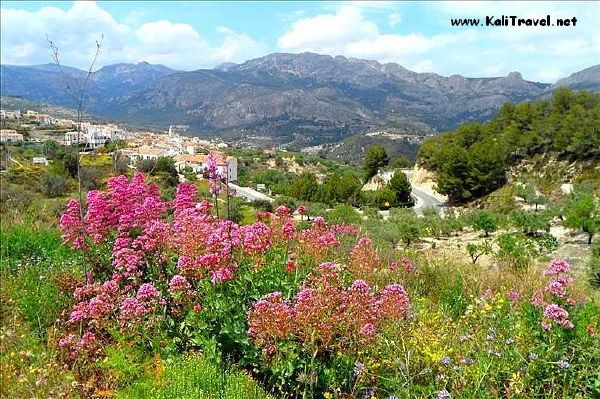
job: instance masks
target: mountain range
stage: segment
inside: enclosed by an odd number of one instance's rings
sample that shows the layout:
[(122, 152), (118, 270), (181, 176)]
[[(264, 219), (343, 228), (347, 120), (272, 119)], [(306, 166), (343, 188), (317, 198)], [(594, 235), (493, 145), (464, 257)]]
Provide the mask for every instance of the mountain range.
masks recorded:
[[(353, 134), (384, 129), (421, 135), (450, 130), (467, 121), (484, 121), (490, 119), (505, 102), (522, 102), (547, 97), (559, 86), (600, 91), (600, 65), (593, 66), (551, 84), (527, 81), (516, 71), (507, 76), (490, 78), (469, 78), (459, 75), (446, 77), (431, 73), (415, 73), (397, 64), (310, 53), (295, 54), (275, 53), (239, 64), (226, 63), (215, 68), (185, 72), (143, 62), (136, 64), (116, 64), (103, 67), (91, 75), (85, 90), (87, 110), (94, 114), (139, 125), (164, 128), (170, 124), (185, 124), (190, 126), (190, 132), (205, 136), (218, 135), (234, 138), (251, 134), (270, 137), (277, 143), (293, 142), (297, 148), (337, 142)], [(73, 108), (75, 101), (66, 86), (74, 87), (85, 78), (86, 71), (64, 66), (60, 72), (55, 64), (33, 66), (1, 65), (2, 95), (15, 96)]]

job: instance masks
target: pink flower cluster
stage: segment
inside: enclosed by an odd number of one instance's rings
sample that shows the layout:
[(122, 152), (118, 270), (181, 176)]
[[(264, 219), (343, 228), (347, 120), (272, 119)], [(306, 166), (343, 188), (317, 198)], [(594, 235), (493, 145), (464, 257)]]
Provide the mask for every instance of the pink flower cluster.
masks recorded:
[[(573, 280), (567, 275), (570, 271), (570, 265), (565, 259), (551, 261), (543, 273), (545, 276), (553, 278), (548, 283), (543, 291), (539, 290), (534, 293), (531, 302), (536, 307), (544, 308), (543, 316), (544, 320), (542, 321), (541, 325), (544, 330), (549, 330), (555, 325), (568, 329), (575, 327), (569, 318), (569, 312), (563, 307), (575, 304), (575, 300), (567, 295)], [(548, 295), (549, 302), (545, 300), (544, 292)]]
[(574, 327), (573, 323), (569, 319), (569, 313), (564, 309), (558, 305), (554, 304), (550, 304), (546, 306), (544, 311), (543, 316), (546, 320), (542, 322), (542, 328), (545, 330), (550, 330), (552, 326), (552, 323), (562, 326), (564, 328), (569, 329)]
[[(415, 273), (416, 269), (413, 264), (408, 258), (404, 256), (401, 261), (402, 266), (405, 271), (409, 273)], [(390, 266), (389, 265), (390, 270), (394, 272), (398, 270), (398, 262), (394, 261), (392, 263), (391, 261)]]
[(372, 240), (368, 237), (363, 237), (359, 239), (357, 244), (351, 250), (348, 262), (347, 267), (355, 276), (366, 276), (370, 273), (375, 272), (380, 266), (380, 258), (378, 254), (375, 250), (372, 244)]
[(99, 343), (95, 335), (91, 332), (85, 332), (80, 339), (74, 334), (70, 334), (60, 339), (58, 342), (59, 347), (66, 351), (70, 360), (73, 360), (79, 357), (86, 356), (93, 356), (99, 351)]
[[(87, 348), (92, 336), (97, 340), (108, 339), (110, 330), (119, 328), (129, 333), (154, 327), (163, 315), (179, 316), (193, 308), (201, 311), (196, 291), (201, 279), (207, 278), (216, 285), (235, 278), (239, 266), (249, 255), (255, 267), (265, 260), (265, 252), (275, 245), (282, 244), (287, 250), (309, 254), (320, 262), (333, 255), (332, 251), (340, 247), (337, 234), (358, 234), (352, 226), (328, 226), (322, 218), (316, 218), (309, 229), (298, 231), (289, 208), (280, 206), (273, 214), (264, 214), (261, 220), (251, 225), (241, 226), (211, 215), (211, 202), (204, 200), (198, 202), (196, 185), (184, 183), (179, 185), (173, 202), (162, 201), (157, 186), (147, 183), (142, 174), (136, 173), (130, 181), (124, 175), (109, 179), (106, 192), (89, 191), (84, 205), (73, 200), (68, 203), (66, 212), (59, 219), (64, 241), (79, 250), (96, 251), (111, 246), (112, 255), (109, 261), (95, 260), (87, 283), (74, 291), (76, 302), (65, 326), (74, 334), (72, 338), (64, 338), (62, 347), (74, 354), (83, 353), (79, 348)], [(368, 305), (378, 309), (385, 305), (375, 303), (383, 298), (382, 294), (368, 294), (360, 284), (344, 290), (339, 281), (339, 270), (332, 271), (329, 289), (325, 286), (326, 267), (322, 266), (317, 282), (306, 284), (294, 304), (288, 304), (297, 316), (291, 317), (294, 334), (299, 334), (299, 327), (321, 331), (328, 312), (334, 317), (343, 317), (347, 329), (361, 336), (372, 336), (378, 329), (384, 313), (366, 310), (368, 301), (359, 306), (347, 298), (352, 291), (355, 298), (376, 298)], [(297, 268), (295, 255), (290, 257), (286, 268), (291, 271)], [(216, 181), (219, 177), (216, 168), (210, 167), (208, 172)], [(334, 308), (327, 297), (330, 292), (338, 306)], [(356, 310), (345, 310), (342, 316), (338, 313), (345, 306)], [(377, 318), (365, 315), (377, 313)], [(356, 321), (348, 328), (351, 319)]]
[(266, 353), (273, 354), (278, 342), (284, 340), (297, 340), (311, 350), (318, 348), (322, 350), (356, 350), (370, 343), (385, 324), (404, 319), (409, 311), (410, 303), (407, 293), (401, 285), (393, 284), (385, 287), (376, 294), (364, 280), (356, 280), (347, 288), (343, 287), (340, 272), (342, 267), (333, 263), (323, 263), (308, 275), (296, 296), (294, 301), (284, 301), (280, 293), (273, 293), (254, 304), (248, 315), (249, 333), (256, 345), (265, 349)]
[(335, 231), (331, 228), (328, 227), (324, 219), (320, 217), (315, 217), (311, 227), (298, 233), (297, 237), (299, 248), (302, 252), (310, 254), (317, 262), (322, 262), (331, 257), (333, 250), (341, 246)]

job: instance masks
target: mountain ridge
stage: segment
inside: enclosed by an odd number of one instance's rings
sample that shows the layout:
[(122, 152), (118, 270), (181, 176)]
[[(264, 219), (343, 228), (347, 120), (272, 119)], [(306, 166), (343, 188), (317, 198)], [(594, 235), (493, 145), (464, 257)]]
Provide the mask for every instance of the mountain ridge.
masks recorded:
[[(212, 69), (202, 69), (186, 72), (146, 63), (106, 65), (92, 74), (87, 91), (89, 111), (96, 114), (140, 124), (161, 127), (174, 123), (189, 124), (193, 132), (203, 135), (245, 136), (249, 131), (270, 137), (277, 143), (295, 142), (305, 146), (336, 142), (353, 134), (385, 126), (395, 127), (425, 125), (434, 132), (450, 130), (467, 121), (481, 122), (489, 120), (506, 101), (518, 103), (546, 97), (556, 88), (562, 86), (600, 91), (600, 65), (593, 66), (559, 80), (553, 84), (527, 81), (516, 71), (505, 76), (477, 78), (459, 75), (443, 76), (433, 73), (419, 73), (411, 71), (398, 64), (312, 53), (274, 53), (238, 64), (224, 63)], [(64, 78), (48, 65), (24, 67), (2, 65), (2, 94), (18, 96), (65, 106), (71, 105), (64, 89)], [(73, 74), (86, 73), (68, 68)]]

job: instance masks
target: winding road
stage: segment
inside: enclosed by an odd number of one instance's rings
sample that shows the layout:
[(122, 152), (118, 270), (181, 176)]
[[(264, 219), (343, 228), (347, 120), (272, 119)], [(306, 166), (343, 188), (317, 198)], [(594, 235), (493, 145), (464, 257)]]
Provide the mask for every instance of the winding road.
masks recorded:
[[(417, 187), (411, 182), (412, 195), (416, 201), (413, 209), (417, 215), (422, 215), (425, 208), (432, 208), (439, 212), (445, 207), (444, 203), (430, 194)], [(237, 196), (245, 197), (248, 201), (259, 200), (274, 201), (274, 199), (265, 194), (253, 189), (249, 187), (244, 187), (231, 183), (229, 183), (230, 188), (234, 190)], [(392, 177), (395, 171), (388, 171), (380, 174), (380, 175), (387, 183)], [(402, 171), (406, 174), (409, 181), (412, 180), (412, 169), (403, 169)], [(385, 219), (389, 215), (389, 211), (380, 211)]]
[[(402, 169), (408, 179), (411, 183), (412, 195), (415, 199), (415, 204), (413, 208), (416, 214), (422, 214), (424, 209), (428, 208), (432, 208), (439, 212), (442, 210), (445, 205), (443, 202), (419, 188), (415, 186), (412, 182), (412, 169)], [(393, 171), (389, 171), (379, 174), (387, 183), (390, 180), (395, 172)]]

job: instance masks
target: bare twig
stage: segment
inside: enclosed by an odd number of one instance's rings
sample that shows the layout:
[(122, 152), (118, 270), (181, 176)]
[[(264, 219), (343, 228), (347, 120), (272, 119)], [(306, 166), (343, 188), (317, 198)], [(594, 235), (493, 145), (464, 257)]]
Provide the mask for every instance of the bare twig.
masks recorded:
[[(66, 87), (67, 91), (73, 96), (77, 106), (77, 116), (76, 127), (77, 131), (76, 154), (76, 162), (78, 189), (80, 220), (84, 223), (82, 186), (80, 168), (81, 170), (80, 154), (79, 154), (81, 138), (81, 127), (84, 113), (83, 109), (85, 89), (91, 76), (100, 52), (104, 37), (102, 34), (100, 40), (96, 40), (96, 49), (94, 55), (84, 78), (82, 82), (78, 82), (78, 80), (71, 75), (71, 85), (67, 78)], [(46, 35), (46, 39), (52, 52), (52, 58), (59, 71), (66, 79), (69, 75), (64, 71), (60, 60), (58, 47)]]

